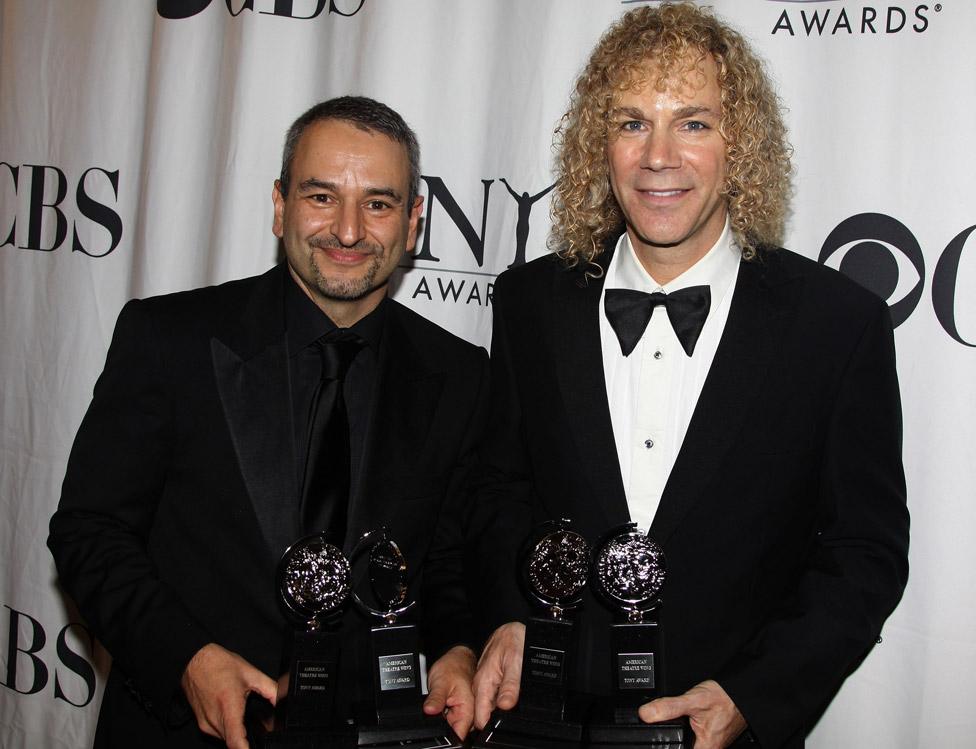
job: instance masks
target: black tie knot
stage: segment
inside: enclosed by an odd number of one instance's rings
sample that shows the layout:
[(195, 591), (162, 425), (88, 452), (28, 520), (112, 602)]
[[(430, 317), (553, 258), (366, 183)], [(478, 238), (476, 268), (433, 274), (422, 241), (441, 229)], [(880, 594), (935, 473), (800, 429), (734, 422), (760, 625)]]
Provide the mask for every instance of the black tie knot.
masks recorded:
[(318, 347), (322, 360), (322, 380), (343, 380), (358, 352), (366, 345), (364, 340), (347, 329), (335, 329), (316, 340), (314, 344)]
[(608, 289), (605, 294), (604, 305), (607, 318), (617, 337), (624, 357), (630, 355), (642, 336), (656, 306), (661, 305), (665, 307), (675, 333), (687, 355), (692, 355), (710, 307), (710, 289), (706, 284), (677, 290), (669, 295), (659, 291), (651, 293), (625, 289)]

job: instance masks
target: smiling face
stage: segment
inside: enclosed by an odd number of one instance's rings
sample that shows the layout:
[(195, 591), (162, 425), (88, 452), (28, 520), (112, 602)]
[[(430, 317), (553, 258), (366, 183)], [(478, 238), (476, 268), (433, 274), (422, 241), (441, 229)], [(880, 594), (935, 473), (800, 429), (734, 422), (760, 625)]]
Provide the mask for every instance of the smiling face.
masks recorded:
[(722, 234), (727, 214), (727, 203), (722, 193), (726, 177), (726, 144), (718, 129), (723, 111), (716, 62), (708, 55), (700, 61), (690, 60), (675, 67), (676, 73), (657, 85), (661, 73), (652, 61), (647, 64), (642, 84), (618, 95), (611, 116), (612, 120), (607, 152), (611, 187), (624, 216), (630, 241), (646, 270), (661, 284), (671, 280), (703, 257)]
[(338, 326), (350, 326), (374, 309), (386, 293), (387, 282), (405, 252), (413, 249), (423, 200), (418, 196), (411, 207), (406, 204), (409, 193), (409, 166), (406, 148), (384, 134), (368, 131), (342, 120), (328, 119), (309, 125), (298, 142), (291, 168), (291, 187), (288, 195), (282, 195), (278, 181), (273, 189), (274, 234), (283, 241), (289, 270), (300, 287)]

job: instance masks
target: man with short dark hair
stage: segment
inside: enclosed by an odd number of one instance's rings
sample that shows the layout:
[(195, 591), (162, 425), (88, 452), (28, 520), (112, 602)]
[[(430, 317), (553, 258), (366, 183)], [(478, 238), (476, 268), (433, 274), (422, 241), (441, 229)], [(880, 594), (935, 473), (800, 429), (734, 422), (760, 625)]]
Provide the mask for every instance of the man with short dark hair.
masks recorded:
[[(641, 706), (638, 716), (649, 723), (688, 715), (699, 749), (719, 749), (741, 739), (767, 748), (799, 746), (840, 685), (872, 647), (907, 582), (908, 523), (901, 452), (900, 408), (890, 316), (884, 303), (843, 276), (779, 247), (789, 191), (789, 150), (776, 96), (757, 58), (739, 33), (693, 3), (668, 3), (627, 13), (605, 33), (580, 76), (560, 131), (553, 254), (502, 274), (493, 289), (492, 405), (472, 527), (471, 565), (479, 570), (490, 637), (475, 677), (476, 725), (483, 727), (493, 707), (510, 708), (517, 703), (526, 611), (517, 585), (516, 550), (536, 522), (567, 517), (592, 543), (613, 527), (633, 520), (664, 548), (667, 571), (661, 615), (669, 695)], [(610, 693), (609, 611), (590, 593), (577, 616), (581, 636), (572, 687), (597, 694)]]
[[(280, 179), (273, 186), (274, 232), (284, 245), (286, 261), (263, 275), (218, 286), (128, 303), (121, 313), (105, 367), (73, 448), (49, 541), (62, 582), (114, 660), (99, 718), (95, 747), (212, 747), (206, 735), (219, 737), (232, 749), (247, 746), (243, 721), (246, 699), (253, 693), (273, 702), (287, 627), (276, 598), (275, 567), (284, 549), (305, 533), (322, 532), (347, 552), (364, 532), (385, 526), (406, 556), (413, 594), (418, 594), (430, 671), (427, 713), (445, 713), (462, 737), (472, 721), (473, 634), (460, 569), (461, 516), (466, 512), (459, 492), (485, 414), (487, 355), (387, 298), (388, 280), (405, 253), (414, 248), (423, 199), (419, 195), (419, 151), (414, 134), (393, 109), (365, 97), (343, 97), (316, 105), (296, 121), (287, 136)], [(366, 635), (370, 624), (351, 609), (343, 615), (339, 708), (369, 697)]]

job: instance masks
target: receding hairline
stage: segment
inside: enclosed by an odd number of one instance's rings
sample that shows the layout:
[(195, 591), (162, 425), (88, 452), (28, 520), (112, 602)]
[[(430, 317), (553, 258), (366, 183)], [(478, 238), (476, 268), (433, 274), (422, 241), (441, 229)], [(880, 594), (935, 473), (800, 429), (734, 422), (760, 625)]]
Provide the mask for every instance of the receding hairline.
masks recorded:
[(380, 136), (384, 137), (389, 141), (401, 147), (409, 163), (409, 147), (407, 143), (378, 128), (370, 126), (357, 120), (351, 119), (336, 115), (330, 115), (315, 120), (306, 126), (299, 137), (298, 142), (300, 143), (311, 130), (329, 125), (335, 123), (343, 124), (365, 133), (371, 136)]
[[(368, 192), (377, 196), (385, 195), (394, 199), (399, 203), (405, 203), (407, 195), (411, 194), (411, 175), (410, 150), (408, 144), (379, 129), (371, 127), (357, 121), (337, 116), (329, 116), (310, 123), (304, 128), (296, 144), (294, 155), (297, 156), (299, 151), (316, 129), (335, 123), (345, 124), (371, 136), (382, 136), (389, 142), (398, 147), (401, 154), (407, 188), (402, 194), (394, 188), (382, 187), (370, 188)], [(296, 187), (313, 187), (317, 185), (322, 186), (327, 184), (312, 176), (300, 182)]]

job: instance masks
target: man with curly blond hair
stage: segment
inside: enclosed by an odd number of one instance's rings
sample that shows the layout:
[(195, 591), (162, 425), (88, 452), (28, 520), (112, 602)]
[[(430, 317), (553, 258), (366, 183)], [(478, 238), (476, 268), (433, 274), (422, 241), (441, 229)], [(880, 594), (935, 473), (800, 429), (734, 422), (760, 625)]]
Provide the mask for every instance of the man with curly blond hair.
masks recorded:
[[(628, 12), (604, 34), (580, 76), (558, 135), (559, 155), (551, 255), (504, 273), (494, 287), (493, 409), (470, 527), (470, 562), (481, 578), (487, 641), (475, 680), (477, 726), (485, 725), (493, 708), (510, 709), (517, 703), (527, 611), (517, 584), (517, 548), (536, 522), (565, 517), (593, 543), (610, 528), (633, 520), (663, 547), (668, 564), (660, 614), (667, 669), (656, 698), (637, 711), (646, 723), (688, 716), (699, 749), (716, 749), (738, 743), (797, 748), (839, 687), (870, 650), (903, 591), (907, 576), (908, 517), (901, 455), (901, 418), (890, 315), (884, 302), (832, 270), (779, 247), (789, 195), (790, 152), (778, 101), (761, 63), (740, 35), (709, 12), (689, 3), (669, 3)], [(610, 692), (609, 610), (589, 592), (577, 617), (580, 641), (569, 679), (574, 688), (599, 695)]]

